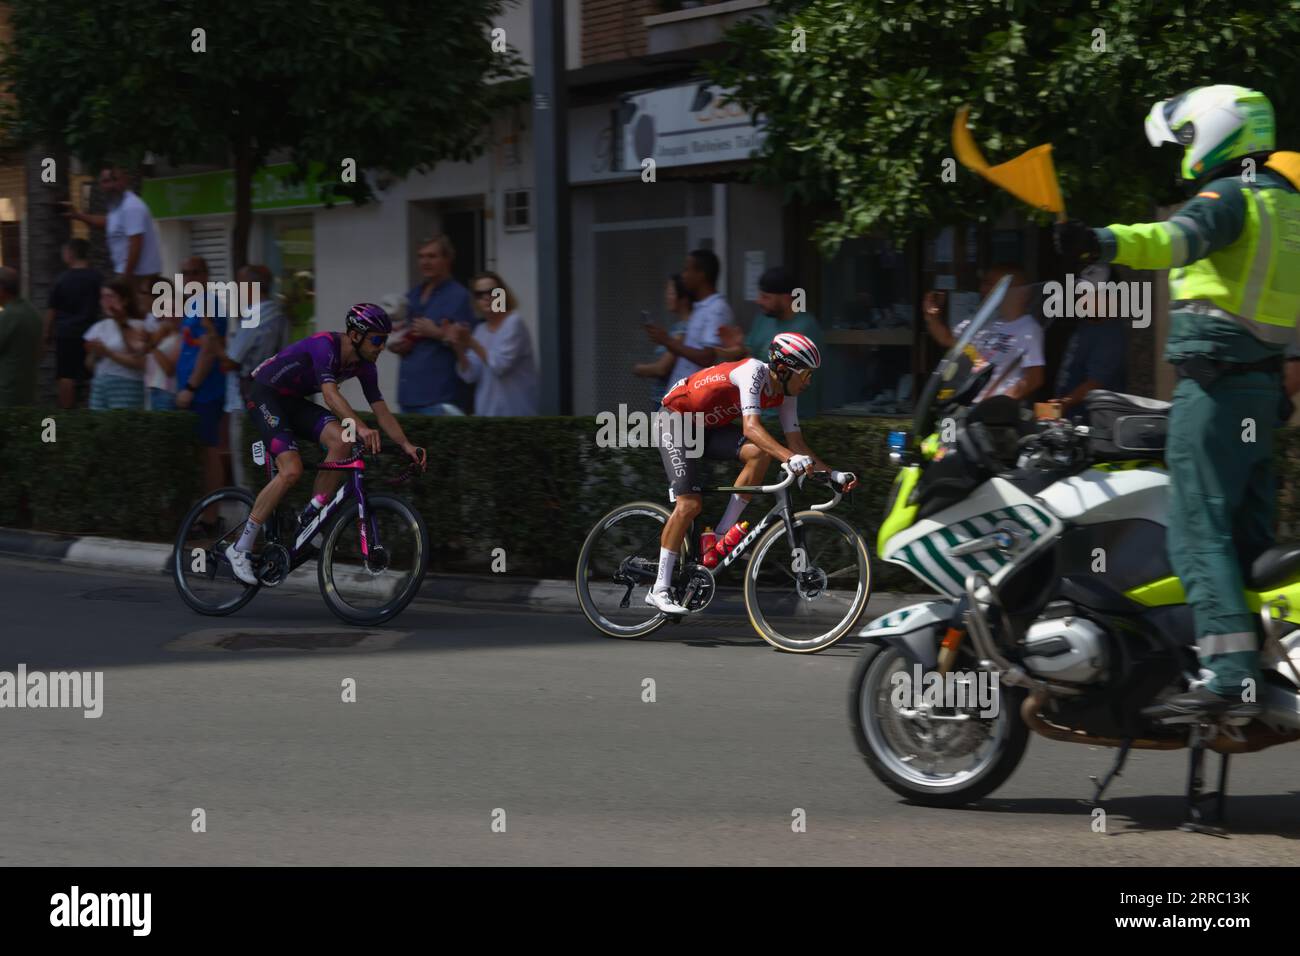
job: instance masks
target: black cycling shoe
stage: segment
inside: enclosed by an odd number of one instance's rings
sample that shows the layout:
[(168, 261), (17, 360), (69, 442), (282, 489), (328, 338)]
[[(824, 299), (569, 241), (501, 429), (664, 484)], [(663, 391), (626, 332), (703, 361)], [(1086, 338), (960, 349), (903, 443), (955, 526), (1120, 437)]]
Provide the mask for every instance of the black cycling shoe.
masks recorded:
[(1142, 709), (1141, 716), (1158, 721), (1177, 722), (1177, 718), (1212, 717), (1254, 717), (1262, 713), (1262, 708), (1258, 703), (1246, 702), (1237, 697), (1225, 696), (1210, 690), (1208, 686), (1202, 686), (1197, 689), (1176, 695)]

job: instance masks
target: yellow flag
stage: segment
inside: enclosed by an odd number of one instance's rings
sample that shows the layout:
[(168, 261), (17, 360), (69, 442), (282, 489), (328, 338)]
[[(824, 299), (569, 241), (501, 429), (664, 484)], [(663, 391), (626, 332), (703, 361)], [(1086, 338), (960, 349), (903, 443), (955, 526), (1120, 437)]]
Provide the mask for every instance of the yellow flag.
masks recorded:
[(990, 166), (984, 158), (974, 140), (967, 125), (969, 107), (961, 107), (955, 117), (952, 135), (953, 146), (958, 159), (963, 165), (1029, 204), (1041, 210), (1057, 213), (1058, 220), (1065, 221), (1065, 208), (1051, 155), (1051, 143), (1031, 148), (1016, 158), (995, 166)]

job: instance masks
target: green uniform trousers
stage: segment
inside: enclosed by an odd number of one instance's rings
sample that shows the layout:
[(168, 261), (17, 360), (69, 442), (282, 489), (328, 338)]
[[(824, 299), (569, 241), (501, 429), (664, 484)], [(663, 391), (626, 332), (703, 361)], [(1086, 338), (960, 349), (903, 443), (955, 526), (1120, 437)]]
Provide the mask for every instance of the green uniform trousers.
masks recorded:
[(1167, 540), (1170, 563), (1180, 579), (1193, 611), (1202, 666), (1215, 674), (1208, 687), (1224, 696), (1241, 697), (1247, 678), (1259, 683), (1257, 616), (1245, 605), (1244, 570), (1273, 543), (1275, 488), (1273, 464), (1273, 435), (1277, 420), (1281, 385), (1278, 373), (1252, 372), (1221, 377), (1206, 389), (1190, 378), (1179, 379), (1173, 398), (1166, 453), (1171, 478)]

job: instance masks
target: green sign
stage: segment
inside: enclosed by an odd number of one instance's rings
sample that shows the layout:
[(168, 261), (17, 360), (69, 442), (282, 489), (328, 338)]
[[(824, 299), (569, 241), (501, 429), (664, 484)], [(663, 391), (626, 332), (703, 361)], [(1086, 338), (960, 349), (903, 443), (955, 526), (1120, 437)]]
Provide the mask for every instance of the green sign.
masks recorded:
[[(232, 169), (213, 172), (146, 180), (140, 193), (155, 219), (165, 219), (234, 213), (235, 182)], [(310, 165), (307, 177), (297, 182), (290, 182), (293, 164), (285, 163), (261, 168), (254, 174), (251, 186), (253, 211), (259, 211), (322, 206), (331, 194), (332, 183), (321, 182), (322, 164)], [(336, 196), (334, 202), (351, 203), (348, 199)]]

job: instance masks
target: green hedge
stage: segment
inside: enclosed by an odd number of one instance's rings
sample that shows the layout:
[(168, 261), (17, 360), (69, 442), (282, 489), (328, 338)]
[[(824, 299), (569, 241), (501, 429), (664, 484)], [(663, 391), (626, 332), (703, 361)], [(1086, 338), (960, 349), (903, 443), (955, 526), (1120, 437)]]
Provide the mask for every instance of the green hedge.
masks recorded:
[[(595, 520), (617, 504), (639, 498), (666, 502), (666, 482), (655, 450), (597, 448), (594, 418), (491, 419), (402, 416), (401, 424), (413, 441), (429, 449), (429, 472), (398, 492), (411, 498), (425, 517), (432, 543), (433, 571), (486, 572), (495, 547), (506, 549), (508, 574), (571, 578), (577, 551)], [(181, 413), (56, 411), (36, 409), (0, 409), (0, 526), (170, 542), (182, 517), (199, 492), (198, 449), (188, 415)], [(827, 462), (861, 475), (863, 486), (835, 511), (865, 535), (871, 553), (894, 471), (888, 466), (884, 437), (896, 419), (823, 418), (804, 424), (808, 442)], [(1297, 525), (1297, 430), (1278, 431), (1280, 507), (1283, 532)], [(876, 588), (911, 587), (913, 579), (898, 568), (876, 564)], [(725, 495), (706, 496), (705, 517), (715, 521), (725, 505)], [(714, 484), (734, 481), (736, 467), (714, 465)], [(309, 494), (310, 480), (303, 478), (289, 503), (300, 508)], [(399, 456), (381, 459), (380, 477), (400, 469)], [(825, 497), (815, 489), (795, 496), (803, 506)], [(42, 441), (42, 422), (53, 421), (55, 442)], [(766, 508), (756, 501), (745, 516), (752, 519)], [(304, 454), (310, 465), (320, 454), (310, 448)]]

